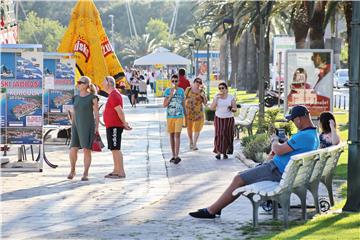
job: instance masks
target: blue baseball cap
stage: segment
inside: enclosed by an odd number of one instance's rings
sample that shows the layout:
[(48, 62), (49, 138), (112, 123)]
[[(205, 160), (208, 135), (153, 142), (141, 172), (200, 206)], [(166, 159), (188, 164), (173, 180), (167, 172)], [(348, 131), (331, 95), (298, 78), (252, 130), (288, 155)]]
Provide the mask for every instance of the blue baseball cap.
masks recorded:
[(298, 106), (294, 106), (290, 111), (289, 114), (288, 114), (284, 117), (289, 121), (295, 119), (297, 117), (299, 117), (307, 115), (309, 112), (307, 108), (305, 106), (301, 105), (296, 105)]

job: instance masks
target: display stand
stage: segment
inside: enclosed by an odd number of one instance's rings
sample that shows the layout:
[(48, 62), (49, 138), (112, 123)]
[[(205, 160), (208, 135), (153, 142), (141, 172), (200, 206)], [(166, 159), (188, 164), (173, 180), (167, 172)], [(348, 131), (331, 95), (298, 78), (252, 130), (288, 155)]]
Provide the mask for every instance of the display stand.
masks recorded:
[[(42, 69), (43, 61), (43, 53), (38, 51), (43, 46), (38, 44), (7, 44), (0, 45), (1, 51), (1, 93), (0, 104), (1, 116), (0, 123), (1, 131), (0, 144), (10, 146), (7, 156), (1, 156), (1, 162), (10, 161), (2, 165), (1, 172), (12, 171), (34, 171), (41, 172), (43, 168), (42, 144), (43, 118), (43, 91), (42, 87), (43, 75)], [(29, 162), (26, 157), (26, 146), (30, 146), (29, 150), (33, 150), (34, 145), (39, 147), (38, 159)], [(16, 160), (11, 163), (12, 157)]]
[(50, 159), (47, 158), (46, 154), (45, 143), (51, 132), (68, 128), (72, 125), (69, 118), (69, 112), (72, 111), (72, 102), (74, 95), (75, 63), (75, 59), (72, 58), (73, 54), (67, 53), (44, 53), (44, 131), (45, 131), (43, 139), (43, 158), (46, 164), (55, 169), (58, 165), (51, 163)]

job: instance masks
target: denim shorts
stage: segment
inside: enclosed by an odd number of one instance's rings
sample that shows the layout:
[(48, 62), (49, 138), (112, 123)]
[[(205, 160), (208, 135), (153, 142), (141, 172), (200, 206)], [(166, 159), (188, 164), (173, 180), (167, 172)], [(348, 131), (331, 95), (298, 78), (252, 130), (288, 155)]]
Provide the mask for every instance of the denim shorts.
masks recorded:
[(266, 162), (259, 165), (253, 168), (244, 171), (239, 173), (239, 174), (242, 179), (246, 184), (247, 185), (258, 182), (265, 181), (275, 181), (279, 182), (281, 179), (282, 174), (277, 167), (273, 161), (269, 161), (271, 162)]

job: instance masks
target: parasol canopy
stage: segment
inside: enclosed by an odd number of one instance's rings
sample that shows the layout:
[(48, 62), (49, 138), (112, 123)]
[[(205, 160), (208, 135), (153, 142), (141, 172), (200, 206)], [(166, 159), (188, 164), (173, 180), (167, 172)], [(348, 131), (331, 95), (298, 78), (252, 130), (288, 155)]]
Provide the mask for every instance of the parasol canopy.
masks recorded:
[(99, 13), (93, 1), (94, 0), (79, 0), (73, 9), (69, 25), (61, 41), (58, 52), (73, 53), (76, 60), (76, 65), (79, 75), (85, 75), (91, 78), (92, 82), (101, 89), (103, 88), (102, 84), (104, 77), (110, 75), (114, 77), (117, 84), (125, 84), (126, 88), (130, 88), (124, 76), (124, 71), (111, 45), (103, 27)]
[(137, 59), (134, 61), (134, 65), (188, 65), (190, 64), (190, 60), (171, 52), (168, 49), (161, 47), (159, 48), (158, 48), (152, 53)]

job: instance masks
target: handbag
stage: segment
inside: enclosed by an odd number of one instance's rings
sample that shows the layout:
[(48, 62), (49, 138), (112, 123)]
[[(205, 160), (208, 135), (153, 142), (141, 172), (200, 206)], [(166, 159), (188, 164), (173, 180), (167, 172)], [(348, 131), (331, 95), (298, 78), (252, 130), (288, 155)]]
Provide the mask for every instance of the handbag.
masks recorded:
[(101, 138), (98, 132), (97, 132), (94, 137), (92, 145), (92, 151), (99, 152), (103, 151), (102, 150), (103, 147), (104, 149), (105, 145), (103, 143)]

